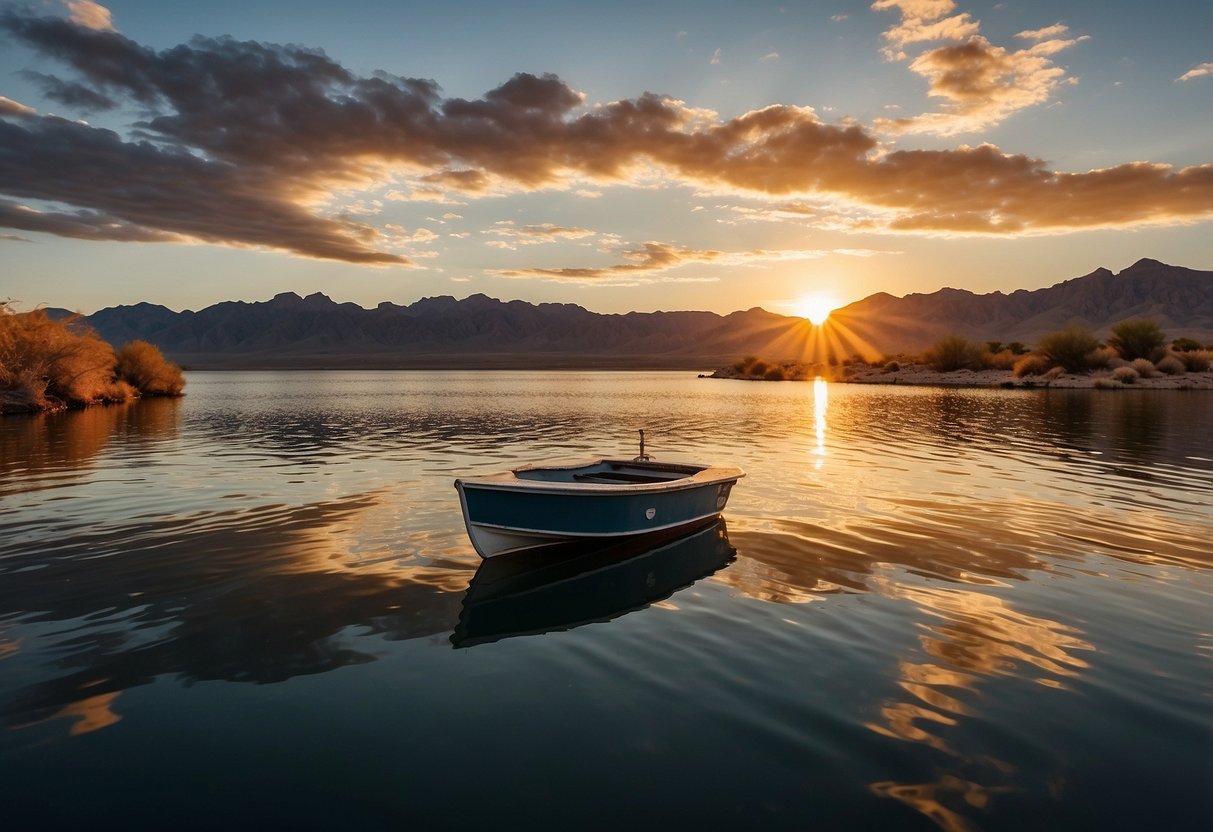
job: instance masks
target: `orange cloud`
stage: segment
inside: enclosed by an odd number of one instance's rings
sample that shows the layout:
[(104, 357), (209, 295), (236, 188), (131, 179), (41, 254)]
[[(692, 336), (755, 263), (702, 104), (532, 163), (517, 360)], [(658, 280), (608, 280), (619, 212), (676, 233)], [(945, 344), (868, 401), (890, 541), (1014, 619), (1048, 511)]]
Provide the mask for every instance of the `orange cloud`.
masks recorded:
[(1205, 62), (1194, 67), (1174, 80), (1178, 81), (1187, 81), (1199, 77), (1213, 75), (1213, 62)]
[(935, 48), (916, 57), (908, 67), (929, 81), (929, 95), (945, 100), (944, 110), (905, 118), (876, 120), (877, 128), (892, 133), (928, 133), (945, 136), (978, 131), (997, 124), (1020, 110), (1048, 101), (1061, 85), (1072, 82), (1063, 68), (1056, 65), (1050, 57), (1088, 38), (1063, 38), (1069, 28), (1060, 23), (1039, 29), (1020, 31), (1015, 37), (1036, 42), (1032, 46), (1014, 51), (994, 45), (980, 34), (980, 25), (966, 14), (942, 18), (955, 7), (952, 0), (877, 0), (872, 9), (899, 9), (903, 20), (883, 34), (889, 45), (883, 51), (889, 60), (907, 60), (903, 47), (911, 43), (934, 41), (954, 41), (951, 45)]
[(114, 31), (111, 12), (105, 7), (90, 0), (67, 0), (66, 5), (69, 12), (69, 18), (72, 22), (87, 28), (102, 31)]

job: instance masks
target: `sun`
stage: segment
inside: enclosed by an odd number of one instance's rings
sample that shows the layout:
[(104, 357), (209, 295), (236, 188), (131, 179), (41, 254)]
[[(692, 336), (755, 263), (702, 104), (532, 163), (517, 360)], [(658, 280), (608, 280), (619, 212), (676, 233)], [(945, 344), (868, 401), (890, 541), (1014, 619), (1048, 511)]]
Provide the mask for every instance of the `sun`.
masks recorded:
[(818, 293), (803, 296), (796, 301), (794, 305), (795, 314), (808, 320), (815, 325), (821, 325), (827, 320), (830, 314), (839, 305), (833, 297)]

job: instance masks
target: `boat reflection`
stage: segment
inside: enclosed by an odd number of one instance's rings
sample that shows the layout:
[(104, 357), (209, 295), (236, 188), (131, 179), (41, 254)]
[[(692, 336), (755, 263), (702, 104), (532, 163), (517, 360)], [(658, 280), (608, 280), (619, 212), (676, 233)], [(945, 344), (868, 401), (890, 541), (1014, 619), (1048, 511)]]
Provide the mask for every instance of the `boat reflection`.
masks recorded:
[(650, 537), (609, 544), (574, 543), (486, 558), (468, 585), (459, 622), (450, 640), (455, 647), (466, 647), (511, 637), (572, 629), (583, 624), (608, 621), (655, 603), (727, 566), (734, 558), (737, 550), (729, 543), (725, 521), (720, 518), (696, 531), (656, 542)]

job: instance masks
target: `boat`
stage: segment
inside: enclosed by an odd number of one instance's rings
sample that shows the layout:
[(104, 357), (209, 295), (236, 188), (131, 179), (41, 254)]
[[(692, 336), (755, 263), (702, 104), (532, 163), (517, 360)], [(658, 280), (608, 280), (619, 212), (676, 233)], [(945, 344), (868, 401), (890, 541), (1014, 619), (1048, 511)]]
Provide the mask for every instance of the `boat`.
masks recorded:
[(527, 465), (503, 472), (455, 479), (464, 520), (473, 547), (482, 558), (574, 540), (607, 540), (690, 530), (721, 515), (735, 482), (746, 475), (740, 468), (695, 463), (654, 461), (644, 451), (644, 439), (641, 431), (641, 455), (633, 459), (601, 459), (583, 462)]
[(613, 542), (574, 541), (543, 548), (523, 550), (483, 560), (465, 592), (459, 622), (449, 640), (458, 648), (494, 642), (506, 638), (570, 630), (585, 624), (607, 622), (662, 601), (682, 589), (721, 570), (735, 559), (736, 550), (729, 542), (724, 518), (717, 518), (679, 536), (632, 537)]

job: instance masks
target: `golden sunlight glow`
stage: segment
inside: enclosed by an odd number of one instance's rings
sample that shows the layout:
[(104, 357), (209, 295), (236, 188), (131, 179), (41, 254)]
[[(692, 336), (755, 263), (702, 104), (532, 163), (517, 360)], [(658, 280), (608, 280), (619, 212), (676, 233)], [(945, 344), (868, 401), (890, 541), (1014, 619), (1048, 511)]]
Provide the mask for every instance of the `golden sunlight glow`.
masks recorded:
[(817, 293), (803, 296), (794, 305), (795, 314), (808, 320), (815, 325), (821, 325), (827, 320), (831, 312), (839, 305), (834, 298), (823, 294)]

